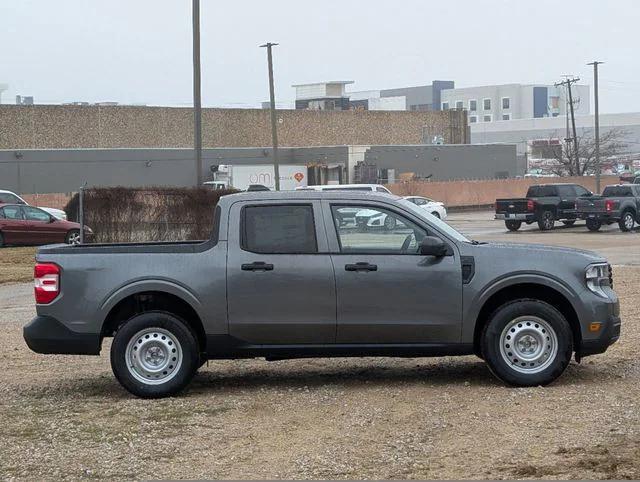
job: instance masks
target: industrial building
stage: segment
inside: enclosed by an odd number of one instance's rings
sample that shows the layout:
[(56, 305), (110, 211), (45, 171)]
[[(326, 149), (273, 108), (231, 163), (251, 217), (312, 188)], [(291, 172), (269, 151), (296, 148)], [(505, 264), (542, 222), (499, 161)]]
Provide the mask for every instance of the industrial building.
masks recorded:
[[(515, 144), (490, 144), (486, 145), (362, 145), (315, 147), (286, 147), (278, 149), (280, 165), (303, 165), (308, 176), (304, 184), (332, 184), (362, 182), (391, 182), (406, 177), (433, 180), (508, 178), (524, 174), (524, 168), (517, 159)], [(2, 188), (21, 193), (63, 193), (76, 191), (85, 183), (89, 186), (127, 186), (134, 187), (154, 185), (193, 186), (196, 176), (193, 149), (125, 149), (20, 149), (0, 150), (0, 176)], [(205, 180), (214, 180), (214, 174), (220, 166), (264, 166), (273, 164), (272, 149), (265, 148), (225, 148), (203, 149), (203, 172)]]

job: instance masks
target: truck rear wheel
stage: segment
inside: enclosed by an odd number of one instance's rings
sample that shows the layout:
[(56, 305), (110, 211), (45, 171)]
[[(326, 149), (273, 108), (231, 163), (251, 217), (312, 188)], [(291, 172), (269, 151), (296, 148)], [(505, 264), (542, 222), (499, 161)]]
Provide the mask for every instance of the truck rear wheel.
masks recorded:
[(544, 211), (540, 212), (538, 222), (539, 229), (542, 231), (550, 230), (553, 229), (555, 222), (555, 216), (553, 212), (549, 210)]
[(517, 386), (533, 386), (550, 384), (562, 374), (570, 362), (573, 349), (573, 341), (571, 329), (567, 321), (559, 311), (545, 302), (533, 299), (519, 299), (504, 304), (493, 313), (484, 328), (481, 340), (481, 345), (484, 358), (493, 374), (506, 383)]
[(618, 223), (621, 231), (628, 232), (633, 229), (635, 222), (634, 214), (630, 211), (625, 211), (622, 216)]
[(589, 230), (593, 232), (594, 232), (598, 231), (601, 227), (602, 225), (601, 221), (600, 221), (596, 219), (587, 219), (586, 221), (586, 225)]
[(505, 224), (508, 230), (511, 231), (516, 231), (521, 227), (522, 223), (521, 221), (513, 220), (505, 220)]
[(114, 375), (124, 388), (134, 395), (144, 398), (159, 398), (173, 395), (181, 391), (191, 380), (200, 365), (198, 344), (196, 337), (184, 322), (170, 313), (159, 311), (152, 311), (136, 315), (119, 328), (115, 335), (111, 348), (111, 364)]

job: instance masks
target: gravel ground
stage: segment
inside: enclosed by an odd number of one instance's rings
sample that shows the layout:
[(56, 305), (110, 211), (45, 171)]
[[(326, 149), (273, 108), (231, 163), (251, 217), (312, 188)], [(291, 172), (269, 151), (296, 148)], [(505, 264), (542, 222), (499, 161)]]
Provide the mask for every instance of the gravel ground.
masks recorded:
[(116, 382), (109, 369), (107, 342), (101, 357), (41, 356), (30, 352), (21, 338), (21, 326), (34, 315), (29, 285), (7, 285), (0, 289), (0, 344), (4, 353), (0, 389), (0, 478), (47, 479), (94, 477), (120, 479), (165, 478), (640, 478), (640, 364), (636, 349), (640, 340), (640, 308), (637, 301), (640, 267), (615, 268), (616, 289), (622, 299), (623, 338), (605, 354), (585, 359), (581, 365), (572, 363), (563, 377), (547, 388), (507, 388), (493, 378), (483, 363), (475, 357), (424, 359), (375, 358), (268, 362), (258, 360), (215, 362), (203, 367), (182, 397), (148, 402), (130, 397)]

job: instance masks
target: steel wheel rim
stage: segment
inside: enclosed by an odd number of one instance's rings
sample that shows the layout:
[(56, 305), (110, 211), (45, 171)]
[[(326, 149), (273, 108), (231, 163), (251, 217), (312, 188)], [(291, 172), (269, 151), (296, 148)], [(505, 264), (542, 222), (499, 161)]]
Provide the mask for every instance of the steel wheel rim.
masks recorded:
[(633, 216), (629, 213), (628, 212), (625, 216), (624, 220), (624, 224), (627, 229), (629, 229), (629, 230), (633, 228), (634, 222)]
[(547, 321), (535, 316), (520, 316), (509, 322), (502, 332), (500, 338), (500, 353), (503, 359), (511, 369), (524, 374), (534, 374), (543, 371), (556, 359), (558, 351), (558, 340), (556, 332)]
[(80, 244), (80, 233), (72, 233), (69, 237), (69, 244), (74, 245)]
[(148, 385), (159, 385), (167, 382), (176, 376), (180, 369), (183, 359), (183, 352), (180, 343), (172, 333), (162, 328), (148, 328), (137, 332), (130, 340), (125, 351), (125, 359), (129, 373), (137, 380)]
[(547, 212), (546, 214), (545, 212), (543, 223), (546, 229), (551, 229), (553, 226), (552, 214)]

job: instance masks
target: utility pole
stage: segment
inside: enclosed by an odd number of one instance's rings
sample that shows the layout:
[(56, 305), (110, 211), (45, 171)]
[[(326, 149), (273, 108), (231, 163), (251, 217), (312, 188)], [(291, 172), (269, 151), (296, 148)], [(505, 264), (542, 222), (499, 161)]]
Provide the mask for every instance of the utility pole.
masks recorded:
[(272, 146), (274, 167), (275, 187), (276, 191), (280, 191), (280, 180), (279, 167), (278, 150), (277, 125), (275, 107), (274, 81), (273, 74), (272, 47), (279, 44), (269, 42), (259, 46), (267, 49), (269, 82), (270, 98), (270, 112), (272, 136)]
[(595, 129), (595, 160), (596, 190), (596, 194), (600, 194), (601, 182), (600, 146), (599, 131), (599, 104), (598, 81), (598, 65), (605, 62), (594, 61), (586, 65), (593, 65), (594, 75), (594, 94), (595, 114), (594, 119)]
[(576, 174), (579, 174), (580, 170), (580, 158), (578, 148), (578, 141), (575, 123), (574, 105), (573, 100), (571, 86), (574, 83), (578, 82), (581, 79), (574, 77), (555, 84), (556, 87), (560, 85), (566, 85), (568, 92), (570, 112), (571, 118), (573, 138), (574, 151), (576, 171)]
[(194, 119), (194, 146), (196, 178), (196, 187), (201, 187), (203, 182), (202, 163), (202, 140), (201, 117), (201, 72), (200, 49), (200, 0), (192, 0), (192, 12), (193, 54), (193, 97)]

